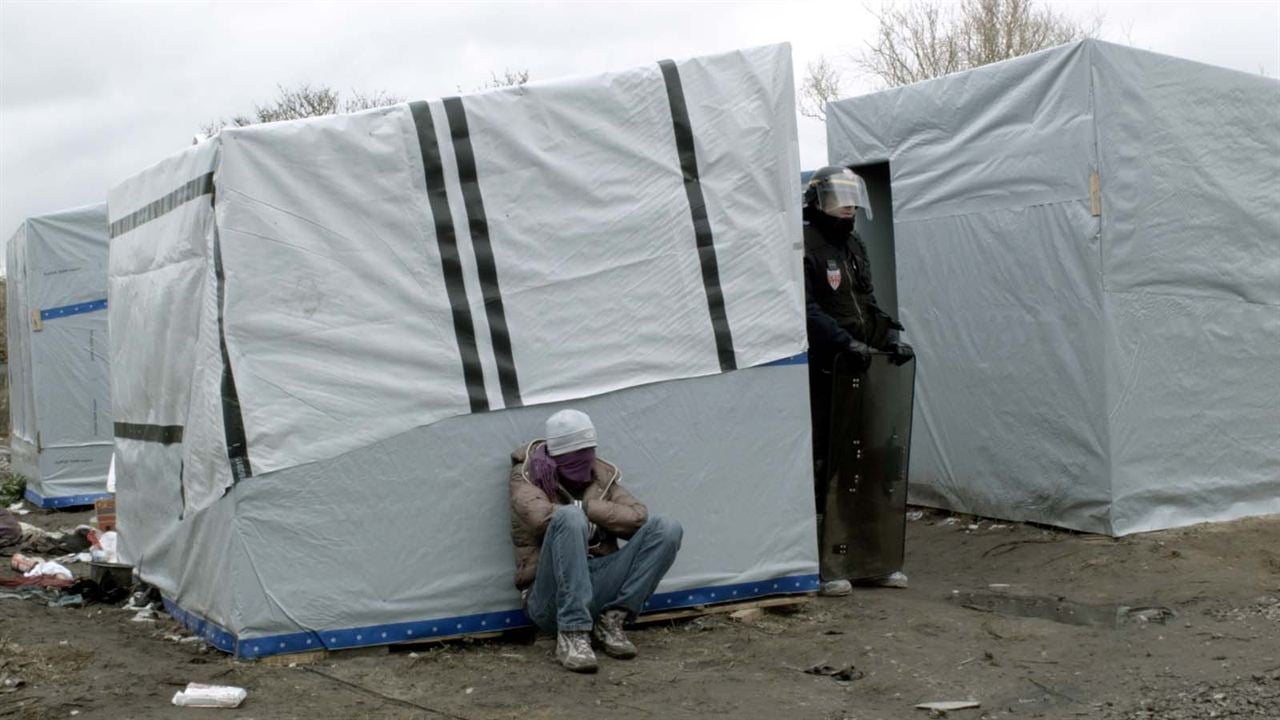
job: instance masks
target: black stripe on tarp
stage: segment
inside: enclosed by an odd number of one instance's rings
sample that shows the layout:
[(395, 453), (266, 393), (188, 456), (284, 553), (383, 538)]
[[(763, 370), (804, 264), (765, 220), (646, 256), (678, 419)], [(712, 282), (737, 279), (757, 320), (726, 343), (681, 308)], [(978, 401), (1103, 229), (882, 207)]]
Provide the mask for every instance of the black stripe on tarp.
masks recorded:
[(213, 192), (213, 172), (209, 172), (186, 183), (177, 189), (114, 222), (109, 224), (109, 238), (115, 238), (159, 217), (196, 198)]
[(167, 445), (181, 443), (183, 438), (183, 425), (168, 425), (170, 426), (116, 422), (114, 422), (114, 438), (148, 442), (153, 442)]
[(521, 407), (522, 403), (519, 386), (498, 278), (496, 265), (489, 236), (487, 219), (478, 182), (478, 174), (464, 107), (460, 97), (450, 97), (443, 100), (444, 107), (450, 130), (478, 273), (503, 398), (505, 407)]
[(427, 191), (453, 323), (463, 367), (463, 373), (472, 412), (483, 412), (489, 409), (474, 327), (466, 292), (456, 235), (444, 182), (443, 164), (430, 110), (426, 101), (416, 101), (409, 104), (416, 128), (424, 168)]
[(222, 412), (227, 452), (234, 483), (253, 476), (247, 450), (247, 441), (241, 405), (230, 364), (225, 332), (224, 310), (225, 296), (225, 279), (219, 235), (215, 232), (213, 246), (214, 264), (216, 284), (217, 322), (219, 337), (219, 344), (223, 368), (221, 383)]
[(670, 107), (675, 137), (686, 193), (690, 207), (705, 290), (721, 369), (727, 371), (736, 369), (736, 357), (726, 311), (712, 231), (700, 182), (692, 127), (678, 70), (673, 60), (663, 60), (658, 62), (663, 75)]

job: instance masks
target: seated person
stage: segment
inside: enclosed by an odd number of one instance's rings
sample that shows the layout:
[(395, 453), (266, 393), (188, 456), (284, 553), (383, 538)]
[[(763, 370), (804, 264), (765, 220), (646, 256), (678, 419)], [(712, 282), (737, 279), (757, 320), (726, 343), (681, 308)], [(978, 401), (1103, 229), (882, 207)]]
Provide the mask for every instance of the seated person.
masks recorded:
[[(636, 649), (623, 632), (624, 623), (635, 618), (672, 564), (682, 541), (682, 528), (676, 521), (648, 513), (646, 507), (621, 486), (619, 468), (596, 457), (596, 431), (588, 415), (575, 410), (562, 410), (545, 421), (546, 439), (532, 441), (513, 452), (510, 480), (511, 528), (516, 558), (516, 587), (521, 590), (527, 614), (540, 629), (557, 634), (557, 658), (564, 667), (575, 672), (596, 672), (597, 665), (592, 639), (611, 657), (626, 659), (636, 656)], [(619, 538), (629, 541), (619, 549)]]

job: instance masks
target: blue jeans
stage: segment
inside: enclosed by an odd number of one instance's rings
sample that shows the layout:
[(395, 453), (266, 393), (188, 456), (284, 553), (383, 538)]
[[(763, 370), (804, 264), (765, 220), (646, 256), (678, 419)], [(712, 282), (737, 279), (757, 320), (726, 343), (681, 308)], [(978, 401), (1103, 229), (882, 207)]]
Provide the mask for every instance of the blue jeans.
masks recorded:
[(660, 515), (650, 515), (645, 523), (624, 546), (614, 553), (601, 557), (588, 557), (588, 522), (582, 510), (573, 506), (563, 506), (555, 512), (543, 538), (536, 577), (527, 598), (526, 612), (537, 626), (548, 633), (591, 630), (596, 619), (605, 609), (624, 609), (631, 619), (638, 614), (674, 561), (681, 544), (683, 531), (679, 523)]

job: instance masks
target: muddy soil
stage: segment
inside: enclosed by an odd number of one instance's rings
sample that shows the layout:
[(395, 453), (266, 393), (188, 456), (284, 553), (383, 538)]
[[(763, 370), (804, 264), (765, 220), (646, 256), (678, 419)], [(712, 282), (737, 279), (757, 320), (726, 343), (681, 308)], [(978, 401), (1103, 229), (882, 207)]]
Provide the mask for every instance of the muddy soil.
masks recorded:
[[(870, 720), (931, 717), (916, 703), (975, 699), (981, 708), (949, 712), (950, 718), (1096, 718), (1100, 720), (1187, 720), (1205, 718), (1280, 718), (1280, 516), (1115, 539), (931, 513), (909, 524), (909, 590), (859, 589), (849, 598), (816, 598), (797, 613), (767, 612), (747, 623), (717, 615), (634, 630), (641, 656), (629, 662), (605, 659), (597, 676), (564, 673), (554, 662), (552, 640), (457, 643), (394, 653), (383, 649), (332, 654), (322, 662), (294, 667), (235, 662), (196, 643), (177, 641), (182, 633), (172, 621), (133, 622), (133, 613), (110, 607), (52, 608), (33, 600), (0, 599), (0, 675), (22, 680), (16, 688), (0, 686), (0, 717), (27, 718), (523, 718), (797, 718)], [(200, 710), (170, 706), (172, 694), (190, 681), (237, 685), (248, 689), (248, 700), (237, 710)], [(88, 514), (34, 513), (23, 519), (49, 527), (71, 527)], [(822, 665), (845, 672), (848, 681), (804, 671)]]

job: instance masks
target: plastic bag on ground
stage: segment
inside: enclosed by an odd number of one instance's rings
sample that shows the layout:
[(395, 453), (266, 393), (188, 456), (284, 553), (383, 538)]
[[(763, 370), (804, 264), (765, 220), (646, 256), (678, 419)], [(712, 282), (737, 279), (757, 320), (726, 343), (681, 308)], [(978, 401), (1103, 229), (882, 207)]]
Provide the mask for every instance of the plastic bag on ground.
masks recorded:
[(197, 683), (189, 683), (184, 690), (178, 691), (172, 699), (172, 703), (176, 706), (222, 708), (236, 708), (247, 698), (247, 691), (242, 688), (231, 686), (222, 686)]

